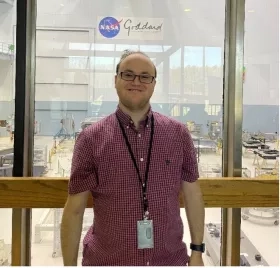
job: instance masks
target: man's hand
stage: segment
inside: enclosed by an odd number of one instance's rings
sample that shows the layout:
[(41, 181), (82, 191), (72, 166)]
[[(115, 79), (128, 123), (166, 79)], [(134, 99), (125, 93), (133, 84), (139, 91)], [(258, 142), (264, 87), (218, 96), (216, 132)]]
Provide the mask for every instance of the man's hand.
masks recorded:
[(195, 253), (193, 252), (190, 257), (190, 259), (188, 265), (189, 266), (204, 266), (203, 257), (202, 259), (202, 254), (200, 253)]

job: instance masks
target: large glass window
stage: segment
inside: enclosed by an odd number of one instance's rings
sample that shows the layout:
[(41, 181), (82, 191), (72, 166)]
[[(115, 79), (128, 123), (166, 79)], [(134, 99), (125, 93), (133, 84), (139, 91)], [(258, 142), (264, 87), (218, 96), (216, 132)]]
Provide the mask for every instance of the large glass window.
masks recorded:
[[(14, 116), (15, 68), (15, 53), (16, 45), (15, 41), (16, 37), (16, 8), (15, 10), (16, 1), (1, 1), (0, 4), (0, 177), (12, 177), (13, 161), (14, 135)], [(11, 265), (11, 251), (12, 235), (11, 237), (12, 229), (11, 230), (12, 222), (12, 209), (0, 209), (0, 266), (7, 266)]]
[[(245, 29), (245, 41), (244, 54), (245, 62), (243, 80), (244, 78), (243, 123), (243, 176), (248, 177), (279, 179), (279, 164), (278, 160), (279, 154), (279, 45), (279, 1), (275, 0), (269, 1), (269, 6), (266, 1), (256, 0), (246, 0), (246, 6)], [(249, 265), (279, 266), (279, 207), (274, 208), (246, 208), (242, 209), (242, 233), (241, 246), (242, 252), (250, 255), (248, 259), (255, 259)]]
[[(37, 176), (58, 177), (66, 177), (70, 175), (71, 162), (76, 135), (85, 127), (115, 111), (118, 101), (114, 85), (115, 68), (122, 51), (128, 49), (140, 50), (148, 55), (156, 65), (158, 74), (156, 87), (152, 102), (153, 109), (182, 122), (191, 133), (197, 152), (197, 157), (201, 177), (221, 177), (221, 153), (222, 83), (225, 0), (211, 0), (211, 9), (204, 7), (205, 1), (201, 0), (190, 3), (178, 0), (166, 1), (164, 5), (160, 0), (152, 0), (153, 9), (146, 9), (152, 3), (145, 1), (140, 5), (134, 1), (122, 1), (105, 0), (99, 3), (90, 0), (57, 2), (38, 0), (37, 28), (36, 105), (35, 115), (39, 127), (34, 139)], [(62, 265), (59, 234), (62, 209), (33, 209), (32, 230), (32, 265)], [(106, 38), (100, 34), (98, 26), (101, 19), (100, 14), (107, 16), (114, 14), (119, 19), (127, 17), (152, 23), (163, 23), (162, 31), (152, 34), (148, 32), (126, 34), (125, 29), (113, 38)], [(220, 224), (221, 214), (220, 208), (206, 209), (206, 234), (213, 232), (208, 228), (212, 224)], [(219, 265), (219, 255), (220, 235), (206, 245), (210, 249), (213, 242), (216, 246), (215, 252), (204, 256), (206, 265)], [(84, 218), (83, 236), (92, 223), (94, 215), (92, 209), (87, 209)], [(184, 240), (189, 247), (190, 235), (184, 209), (180, 212), (184, 223)]]

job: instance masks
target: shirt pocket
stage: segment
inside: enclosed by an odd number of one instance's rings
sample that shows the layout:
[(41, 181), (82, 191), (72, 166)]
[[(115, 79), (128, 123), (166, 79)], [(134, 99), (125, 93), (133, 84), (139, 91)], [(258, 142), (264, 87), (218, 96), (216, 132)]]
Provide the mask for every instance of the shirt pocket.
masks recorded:
[(172, 140), (168, 140), (163, 144), (155, 146), (154, 154), (155, 154), (151, 162), (153, 165), (153, 174), (155, 174), (157, 178), (161, 191), (167, 192), (174, 191), (174, 190), (179, 191), (181, 184), (182, 171), (183, 157), (183, 151), (182, 146), (180, 141), (174, 140), (170, 139)]

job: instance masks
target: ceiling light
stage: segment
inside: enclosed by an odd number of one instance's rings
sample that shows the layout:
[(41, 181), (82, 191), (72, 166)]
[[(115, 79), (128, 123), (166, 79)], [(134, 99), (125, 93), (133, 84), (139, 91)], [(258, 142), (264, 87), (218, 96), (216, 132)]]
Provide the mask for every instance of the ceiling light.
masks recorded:
[(192, 10), (187, 8), (183, 11), (188, 12)]
[(254, 10), (248, 10), (249, 13), (254, 13), (256, 11)]

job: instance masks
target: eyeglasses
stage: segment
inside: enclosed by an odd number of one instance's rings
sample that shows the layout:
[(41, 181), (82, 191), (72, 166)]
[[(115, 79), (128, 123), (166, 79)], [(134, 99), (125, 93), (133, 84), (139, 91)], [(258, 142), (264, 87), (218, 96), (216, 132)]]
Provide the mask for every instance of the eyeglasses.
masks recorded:
[(153, 82), (155, 78), (156, 77), (152, 76), (146, 74), (138, 75), (128, 72), (120, 72), (121, 79), (125, 80), (126, 81), (134, 81), (136, 77), (139, 77), (139, 81), (142, 83), (149, 84)]

